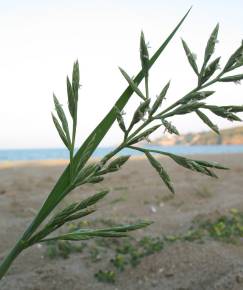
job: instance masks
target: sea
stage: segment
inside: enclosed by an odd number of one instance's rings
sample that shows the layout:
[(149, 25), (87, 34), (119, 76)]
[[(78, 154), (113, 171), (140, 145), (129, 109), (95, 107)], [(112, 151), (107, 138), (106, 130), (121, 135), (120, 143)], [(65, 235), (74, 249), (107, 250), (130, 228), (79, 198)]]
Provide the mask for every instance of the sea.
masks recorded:
[[(49, 149), (45, 148), (46, 149), (4, 149), (0, 150), (0, 161), (16, 161), (39, 160), (50, 160), (67, 159), (69, 158), (67, 149), (61, 148), (53, 148)], [(201, 154), (224, 154), (243, 153), (243, 145), (202, 145), (184, 146), (180, 145), (176, 146), (166, 146), (148, 145), (143, 147), (157, 150), (161, 150), (180, 155)], [(111, 147), (98, 147), (92, 156), (95, 157), (102, 157), (115, 148)], [(120, 155), (124, 154), (127, 155), (137, 156), (141, 156), (143, 153), (129, 149), (125, 149), (120, 152)]]

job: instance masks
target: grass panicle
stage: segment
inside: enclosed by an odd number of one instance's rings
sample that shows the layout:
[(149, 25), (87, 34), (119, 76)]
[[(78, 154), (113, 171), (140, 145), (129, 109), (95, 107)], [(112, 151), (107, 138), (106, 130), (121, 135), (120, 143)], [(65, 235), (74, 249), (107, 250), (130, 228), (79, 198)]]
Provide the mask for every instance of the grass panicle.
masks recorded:
[[(220, 117), (233, 121), (241, 121), (236, 113), (243, 112), (243, 106), (216, 106), (208, 103), (208, 98), (215, 92), (205, 89), (216, 83), (239, 82), (242, 78), (242, 74), (228, 76), (224, 74), (242, 66), (242, 44), (229, 59), (224, 68), (215, 76), (220, 58), (216, 59), (208, 65), (209, 60), (213, 54), (218, 34), (218, 24), (210, 36), (206, 46), (202, 68), (199, 72), (193, 55), (183, 40), (183, 46), (185, 50), (190, 64), (196, 74), (198, 82), (194, 88), (171, 105), (166, 107), (165, 98), (171, 82), (163, 87), (159, 96), (152, 103), (152, 96), (149, 96), (149, 71), (158, 58), (170, 42), (190, 11), (189, 10), (154, 54), (150, 58), (143, 32), (140, 38), (140, 50), (141, 70), (135, 78), (131, 78), (123, 69), (119, 69), (129, 85), (119, 98), (105, 117), (91, 133), (75, 153), (77, 123), (80, 80), (79, 62), (75, 61), (71, 78), (66, 78), (68, 106), (70, 118), (65, 115), (65, 111), (54, 94), (54, 101), (56, 116), (52, 114), (54, 124), (61, 139), (69, 151), (70, 162), (58, 180), (34, 219), (13, 248), (0, 265), (0, 280), (4, 276), (16, 257), (24, 250), (36, 243), (66, 240), (75, 241), (100, 237), (120, 237), (127, 236), (128, 232), (148, 226), (152, 222), (144, 221), (128, 225), (112, 226), (105, 228), (91, 228), (74, 230), (65, 234), (60, 234), (55, 231), (67, 223), (78, 220), (95, 212), (95, 204), (107, 195), (107, 191), (99, 192), (87, 198), (71, 204), (54, 214), (54, 210), (65, 197), (76, 188), (84, 184), (102, 182), (107, 174), (117, 171), (128, 161), (129, 156), (117, 156), (123, 149), (128, 148), (142, 152), (147, 158), (150, 164), (154, 168), (170, 191), (174, 194), (174, 189), (169, 175), (164, 168), (161, 162), (156, 159), (155, 153), (167, 156), (183, 167), (212, 177), (217, 177), (211, 169), (227, 169), (223, 166), (212, 162), (195, 160), (158, 150), (147, 149), (140, 146), (139, 141), (148, 140), (150, 136), (163, 125), (168, 133), (178, 135), (179, 131), (171, 124), (169, 117), (194, 113), (208, 126), (214, 131), (219, 133), (217, 128), (208, 118), (206, 112), (209, 111)], [(93, 163), (87, 163), (96, 149), (111, 127), (117, 121), (124, 136), (120, 144), (100, 160)], [(134, 112), (130, 122), (126, 124), (122, 112), (133, 94), (137, 95), (143, 100)], [(145, 81), (145, 92), (138, 87), (143, 80)], [(100, 279), (107, 278), (108, 273), (100, 273)]]

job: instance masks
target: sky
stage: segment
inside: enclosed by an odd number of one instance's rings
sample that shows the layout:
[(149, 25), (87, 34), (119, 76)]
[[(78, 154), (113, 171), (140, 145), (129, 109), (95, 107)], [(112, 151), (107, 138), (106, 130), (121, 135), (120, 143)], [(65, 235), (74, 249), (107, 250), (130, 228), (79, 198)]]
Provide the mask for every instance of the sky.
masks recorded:
[[(143, 30), (150, 47), (149, 52), (151, 56), (176, 25), (192, 4), (193, 9), (181, 28), (150, 72), (150, 96), (155, 98), (167, 81), (171, 79), (171, 86), (164, 106), (170, 105), (196, 86), (196, 80), (192, 70), (187, 61), (181, 43), (181, 37), (186, 40), (191, 49), (197, 56), (197, 60), (201, 64), (207, 40), (216, 23), (220, 23), (219, 41), (214, 57), (222, 55), (222, 65), (240, 44), (243, 34), (243, 24), (242, 19), (243, 1), (234, 0), (230, 1), (222, 0), (208, 1), (184, 0), (156, 1), (134, 0), (112, 1), (106, 0), (70, 1), (4, 1), (0, 0), (0, 130), (1, 134), (0, 149), (15, 148), (47, 148), (63, 147), (51, 119), (51, 111), (54, 111), (52, 97), (54, 91), (65, 109), (67, 104), (65, 77), (71, 74), (73, 62), (78, 58), (80, 66), (81, 87), (79, 97), (77, 145), (81, 143), (103, 118), (127, 86), (126, 82), (119, 71), (118, 66), (122, 67), (133, 77), (140, 69), (139, 46), (140, 31)], [(217, 90), (216, 94), (210, 97), (209, 104), (243, 104), (243, 86), (223, 83), (212, 88)], [(202, 131), (207, 128), (194, 114), (174, 118), (173, 123), (181, 133)], [(122, 135), (118, 127), (114, 125), (102, 143), (103, 147), (120, 143)], [(139, 98), (134, 95), (125, 110), (126, 122), (130, 119), (133, 111), (139, 103)], [(210, 116), (222, 128), (238, 125)], [(159, 137), (163, 135), (163, 129), (154, 136)]]

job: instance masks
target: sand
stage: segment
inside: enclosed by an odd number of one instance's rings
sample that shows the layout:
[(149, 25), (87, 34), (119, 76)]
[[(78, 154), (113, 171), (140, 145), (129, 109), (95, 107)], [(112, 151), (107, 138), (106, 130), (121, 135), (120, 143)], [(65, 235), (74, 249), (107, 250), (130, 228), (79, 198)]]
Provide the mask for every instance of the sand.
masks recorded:
[[(94, 289), (117, 290), (124, 289), (131, 290), (140, 289), (187, 290), (243, 290), (243, 244), (229, 244), (208, 239), (202, 244), (194, 242), (176, 242), (165, 248), (160, 252), (147, 257), (135, 268), (128, 268), (118, 276), (118, 280), (115, 285), (103, 284), (94, 279), (94, 272), (101, 267), (97, 263), (89, 264), (85, 258), (85, 253), (73, 254), (67, 259), (57, 259), (51, 260), (44, 255), (44, 247), (35, 246), (27, 250), (19, 256), (4, 279), (0, 283), (0, 290), (90, 290)], [(176, 191), (175, 197), (171, 198), (168, 190), (146, 160), (140, 158), (129, 161), (120, 172), (107, 176), (104, 182), (96, 185), (87, 185), (76, 190), (67, 198), (67, 203), (71, 200), (78, 200), (82, 197), (101, 189), (110, 189), (110, 194), (99, 205), (99, 210), (91, 218), (100, 219), (112, 219), (116, 221), (123, 221), (141, 219), (149, 219), (156, 222), (142, 233), (152, 235), (163, 235), (183, 233), (190, 227), (193, 221), (226, 213), (232, 208), (243, 210), (243, 155), (238, 154), (220, 155), (196, 156), (196, 158), (221, 162), (232, 169), (228, 171), (216, 171), (220, 179), (214, 179), (189, 171), (178, 166), (169, 159), (161, 159), (173, 179)], [(9, 162), (0, 164), (0, 260), (4, 256), (30, 222), (65, 166), (66, 161), (35, 161), (31, 162)]]

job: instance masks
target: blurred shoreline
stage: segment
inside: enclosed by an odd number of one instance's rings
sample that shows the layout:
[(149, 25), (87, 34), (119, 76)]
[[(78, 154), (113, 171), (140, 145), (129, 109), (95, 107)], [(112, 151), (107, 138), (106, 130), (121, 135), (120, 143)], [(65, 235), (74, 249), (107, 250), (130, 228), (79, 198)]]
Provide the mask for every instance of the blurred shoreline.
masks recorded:
[[(67, 166), (70, 160), (66, 159), (47, 159), (45, 160), (12, 160), (0, 161), (0, 169), (10, 168), (21, 167), (60, 167)], [(220, 159), (225, 157), (229, 158), (230, 155), (233, 159), (240, 157), (238, 158), (243, 158), (243, 153), (219, 153), (217, 154), (186, 154), (190, 158), (194, 159), (198, 158), (203, 160), (204, 159)], [(143, 154), (139, 156), (131, 156), (129, 161), (146, 160), (146, 158)], [(92, 162), (98, 161), (102, 158), (98, 157), (91, 157), (89, 161)], [(163, 155), (162, 155), (158, 158), (169, 158)]]
[[(194, 155), (201, 154), (205, 155), (210, 154), (222, 154), (243, 153), (243, 145), (195, 145), (191, 146), (187, 145), (177, 145), (169, 146), (149, 144), (145, 145), (143, 144), (138, 145), (144, 148), (156, 150), (163, 151), (179, 155)], [(58, 160), (61, 162), (69, 158), (69, 153), (67, 149), (63, 148), (52, 148), (48, 149), (12, 149), (0, 150), (0, 162), (18, 161), (43, 160)], [(101, 158), (112, 151), (116, 147), (98, 147), (92, 155), (92, 158)], [(120, 155), (130, 155), (134, 157), (142, 157), (144, 153), (129, 149), (126, 148), (117, 154)]]

